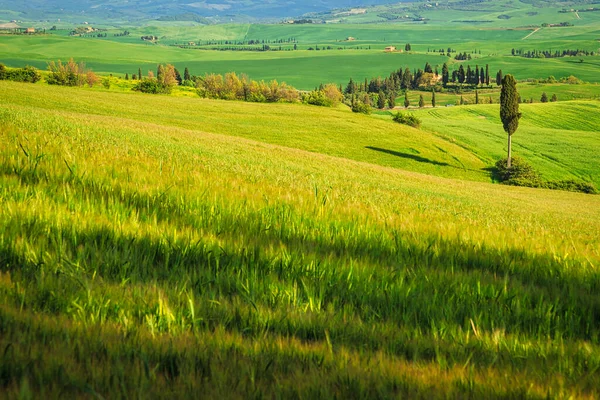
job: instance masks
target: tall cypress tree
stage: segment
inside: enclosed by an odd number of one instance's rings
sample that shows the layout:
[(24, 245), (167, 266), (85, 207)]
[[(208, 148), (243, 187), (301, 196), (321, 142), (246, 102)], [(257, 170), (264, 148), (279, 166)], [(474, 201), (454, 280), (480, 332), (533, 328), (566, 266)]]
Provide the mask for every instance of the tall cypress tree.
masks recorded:
[(458, 80), (461, 84), (465, 82), (465, 71), (463, 65), (461, 64), (458, 71)]
[(142, 80), (142, 75), (141, 68), (138, 68), (138, 79), (141, 80)]
[(479, 104), (479, 97), (478, 90), (475, 90), (475, 103), (478, 104)]
[(410, 106), (410, 102), (408, 98), (408, 90), (405, 91), (405, 95), (404, 104), (405, 108), (408, 108)]
[(489, 66), (489, 64), (486, 64), (485, 77), (485, 81), (487, 86), (491, 85), (490, 84)]
[(449, 81), (449, 72), (448, 67), (446, 63), (444, 63), (442, 69), (442, 82), (445, 87)]
[(496, 76), (496, 82), (497, 86), (498, 86), (502, 85), (503, 77), (502, 70), (499, 70)]
[(511, 74), (508, 74), (502, 78), (502, 86), (500, 98), (500, 117), (505, 131), (508, 135), (508, 145), (507, 168), (511, 168), (511, 138), (513, 133), (517, 130), (521, 114), (519, 111), (519, 106), (518, 99), (519, 97), (516, 86), (516, 81)]
[(191, 78), (188, 67), (185, 67), (184, 74), (184, 80), (188, 81), (192, 79)]
[(431, 103), (433, 108), (437, 107), (436, 106), (436, 95), (435, 90), (432, 89), (432, 98)]
[(378, 108), (380, 109), (384, 109), (386, 104), (386, 100), (384, 92), (380, 90), (378, 94)]
[(483, 86), (485, 82), (485, 77), (484, 70), (485, 69), (481, 68), (480, 73), (480, 84)]
[(419, 98), (419, 108), (423, 108), (425, 104), (424, 99), (422, 93)]

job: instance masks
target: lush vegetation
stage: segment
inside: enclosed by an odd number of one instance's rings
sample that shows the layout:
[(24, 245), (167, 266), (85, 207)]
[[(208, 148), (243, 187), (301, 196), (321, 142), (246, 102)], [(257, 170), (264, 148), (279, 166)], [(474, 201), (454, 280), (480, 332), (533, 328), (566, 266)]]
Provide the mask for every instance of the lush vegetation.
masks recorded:
[[(348, 398), (595, 398), (600, 390), (600, 301), (600, 196), (594, 195), (600, 187), (600, 69), (597, 40), (600, 12), (584, 12), (583, 3), (526, 2), (453, 0), (445, 2), (411, 2), (313, 13), (285, 23), (221, 25), (200, 7), (236, 20), (234, 3), (136, 4), (134, 14), (101, 6), (86, 10), (87, 2), (53, 11), (31, 23), (36, 33), (0, 24), (0, 282), (0, 398), (188, 398)], [(510, 112), (500, 113), (501, 82), (514, 75), (518, 82)], [(36, 18), (45, 5), (32, 0), (25, 15), (0, 9), (0, 19)], [(512, 134), (513, 164), (507, 167), (507, 133)], [(265, 5), (249, 1), (239, 7), (265, 11)], [(518, 127), (507, 115), (522, 115)], [(158, 21), (134, 20), (150, 14)], [(81, 24), (83, 8), (89, 23)]]
[[(78, 89), (0, 82), (1, 169), (0, 215), (0, 337), (2, 390), (10, 397), (25, 393), (49, 396), (192, 396), (200, 390), (207, 396), (392, 397), (592, 397), (600, 386), (595, 371), (600, 367), (599, 328), (593, 322), (597, 315), (600, 201), (597, 196), (503, 186), (447, 179), (352, 161), (363, 136), (373, 144), (365, 153), (379, 154), (425, 171), (429, 165), (461, 175), (450, 159), (474, 163), (466, 150), (429, 134), (387, 121), (346, 111), (285, 104), (273, 105), (102, 92)], [(271, 125), (260, 122), (260, 114), (270, 114)], [(415, 150), (403, 155), (402, 142)]]

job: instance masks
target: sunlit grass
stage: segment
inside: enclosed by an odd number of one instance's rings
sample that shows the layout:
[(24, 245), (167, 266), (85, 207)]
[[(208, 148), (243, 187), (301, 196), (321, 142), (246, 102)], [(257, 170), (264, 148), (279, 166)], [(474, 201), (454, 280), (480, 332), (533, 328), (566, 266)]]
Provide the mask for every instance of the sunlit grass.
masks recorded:
[[(600, 200), (598, 196), (512, 187), (426, 175), (430, 163), (415, 160), (394, 166), (365, 156), (354, 143), (365, 138), (410, 146), (424, 153), (434, 142), (464, 162), (472, 157), (433, 135), (397, 126), (392, 122), (342, 111), (283, 105), (264, 106), (239, 103), (41, 87), (3, 83), (0, 110), (0, 386), (10, 397), (32, 392), (35, 396), (172, 397), (276, 397), (343, 398), (436, 397), (594, 397), (599, 385), (597, 374), (600, 362), (597, 291), (600, 286)], [(310, 132), (302, 133), (301, 125), (321, 128), (323, 141), (308, 149)], [(261, 110), (272, 110), (273, 125), (261, 114)], [(444, 163), (443, 151), (428, 155)], [(449, 166), (431, 170), (443, 175)]]

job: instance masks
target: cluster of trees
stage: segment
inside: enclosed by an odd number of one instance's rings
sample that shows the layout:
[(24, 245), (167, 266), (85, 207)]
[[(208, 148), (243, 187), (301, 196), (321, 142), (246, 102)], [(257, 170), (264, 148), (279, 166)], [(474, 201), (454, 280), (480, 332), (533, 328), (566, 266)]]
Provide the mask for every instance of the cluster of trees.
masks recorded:
[(205, 98), (267, 103), (280, 102), (296, 102), (301, 101), (307, 104), (332, 107), (338, 105), (343, 99), (343, 95), (336, 85), (332, 84), (321, 85), (312, 91), (301, 93), (294, 87), (284, 82), (280, 83), (275, 80), (268, 82), (251, 80), (245, 75), (238, 75), (232, 71), (224, 75), (216, 74), (209, 74), (196, 78), (196, 86), (198, 95)]
[[(147, 93), (157, 94), (160, 93), (168, 94), (172, 92), (173, 87), (179, 84), (177, 77), (176, 70), (173, 65), (169, 64), (165, 66), (159, 64), (157, 68), (157, 73), (155, 77), (153, 71), (149, 71), (148, 76), (139, 80), (139, 81), (131, 90)], [(141, 76), (141, 72), (138, 76)]]
[(459, 53), (455, 55), (454, 59), (460, 61), (471, 60), (472, 58), (471, 54), (470, 53), (462, 52), (464, 53)]
[(113, 36), (118, 37), (129, 36), (130, 34), (130, 32), (126, 30), (122, 31), (124, 32), (113, 34)]
[(29, 66), (23, 68), (9, 69), (6, 68), (5, 65), (0, 63), (0, 80), (7, 80), (19, 82), (23, 82), (34, 83), (38, 82), (41, 78), (40, 74), (36, 68)]
[[(462, 64), (461, 64), (457, 70), (452, 71), (451, 76), (447, 71), (447, 67), (445, 63), (442, 73), (442, 81), (445, 86), (450, 82), (455, 83), (466, 84), (475, 86), (480, 85), (490, 85), (490, 80), (489, 65), (486, 65), (485, 69), (476, 65), (474, 70), (468, 64), (466, 70)], [(499, 85), (501, 81), (501, 70), (497, 76), (497, 84)]]
[(49, 73), (46, 79), (49, 84), (67, 86), (83, 86), (86, 84), (91, 87), (95, 85), (99, 80), (96, 74), (85, 66), (84, 62), (76, 63), (72, 57), (69, 61), (63, 64), (59, 59), (57, 62), (51, 61), (48, 65), (48, 69)]
[(513, 48), (510, 53), (514, 56), (519, 56), (527, 58), (557, 58), (571, 56), (594, 56), (596, 53), (592, 51), (577, 49), (555, 50), (556, 51), (546, 50), (531, 50), (525, 51), (521, 49), (515, 49)]

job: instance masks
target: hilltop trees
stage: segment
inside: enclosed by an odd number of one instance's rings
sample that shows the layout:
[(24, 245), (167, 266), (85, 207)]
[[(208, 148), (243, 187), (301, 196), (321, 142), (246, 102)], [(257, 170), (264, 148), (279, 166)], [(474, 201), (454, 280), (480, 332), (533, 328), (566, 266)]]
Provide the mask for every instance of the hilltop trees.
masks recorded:
[(509, 170), (511, 167), (511, 138), (513, 133), (517, 130), (521, 113), (519, 112), (518, 93), (516, 87), (516, 79), (510, 74), (508, 74), (502, 78), (502, 86), (500, 98), (500, 117), (505, 131), (508, 135), (508, 144), (507, 167)]

